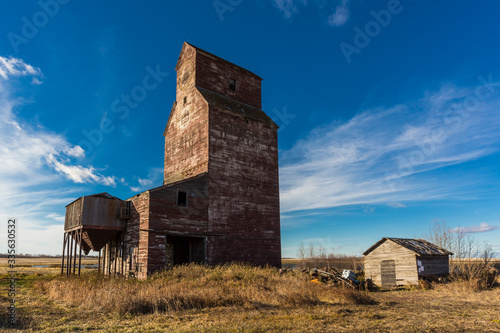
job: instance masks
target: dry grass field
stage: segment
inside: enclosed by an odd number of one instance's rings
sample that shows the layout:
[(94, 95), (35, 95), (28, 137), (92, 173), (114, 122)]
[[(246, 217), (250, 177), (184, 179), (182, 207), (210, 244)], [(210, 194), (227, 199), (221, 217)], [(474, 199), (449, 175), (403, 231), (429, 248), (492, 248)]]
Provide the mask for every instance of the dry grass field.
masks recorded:
[[(63, 332), (74, 331), (115, 332), (339, 332), (500, 332), (500, 290), (499, 286), (483, 291), (475, 291), (466, 284), (461, 283), (435, 284), (432, 289), (402, 288), (398, 290), (379, 292), (356, 291), (312, 283), (306, 275), (296, 272), (281, 274), (276, 269), (266, 269), (237, 265), (228, 265), (214, 268), (193, 265), (178, 267), (143, 281), (102, 278), (86, 268), (82, 277), (67, 279), (54, 275), (53, 268), (44, 267), (38, 268), (18, 267), (17, 301), (18, 327), (9, 328), (6, 319), (8, 300), (5, 290), (6, 284), (6, 267), (1, 267), (2, 289), (0, 293), (0, 330), (7, 332), (22, 331)], [(40, 266), (41, 259), (37, 259), (35, 265)]]

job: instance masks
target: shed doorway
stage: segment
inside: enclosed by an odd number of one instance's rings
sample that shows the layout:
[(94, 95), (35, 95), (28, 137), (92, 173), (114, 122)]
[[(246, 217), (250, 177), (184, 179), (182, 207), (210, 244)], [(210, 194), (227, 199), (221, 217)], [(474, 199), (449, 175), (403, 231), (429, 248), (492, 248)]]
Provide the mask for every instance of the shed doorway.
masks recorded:
[(382, 287), (392, 287), (396, 286), (396, 279), (395, 264), (395, 260), (384, 260), (382, 261), (381, 262), (381, 279)]
[(180, 265), (193, 262), (198, 263), (205, 263), (205, 238), (201, 237), (192, 237), (172, 235), (166, 235), (165, 262), (166, 266)]

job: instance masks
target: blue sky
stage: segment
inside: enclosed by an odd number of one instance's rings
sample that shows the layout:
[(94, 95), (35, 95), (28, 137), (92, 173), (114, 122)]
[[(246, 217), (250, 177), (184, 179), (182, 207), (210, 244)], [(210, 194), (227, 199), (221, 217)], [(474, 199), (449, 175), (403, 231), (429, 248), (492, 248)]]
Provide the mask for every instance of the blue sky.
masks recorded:
[[(246, 68), (263, 77), (263, 109), (279, 124), (280, 173), (283, 257), (294, 257), (299, 243), (320, 245), (337, 253), (360, 254), (382, 237), (423, 237), (434, 221), (443, 221), (493, 245), (500, 255), (500, 137), (498, 130), (500, 123), (500, 40), (497, 2), (415, 1), (230, 0), (210, 1), (105, 1), (45, 0), (3, 3), (0, 18), (0, 219), (19, 218), (19, 250), (24, 253), (61, 253), (65, 205), (83, 195), (106, 191), (123, 199), (162, 183), (164, 141), (162, 136), (175, 95), (175, 65), (184, 40)], [(6, 227), (0, 230), (0, 247), (6, 238)]]

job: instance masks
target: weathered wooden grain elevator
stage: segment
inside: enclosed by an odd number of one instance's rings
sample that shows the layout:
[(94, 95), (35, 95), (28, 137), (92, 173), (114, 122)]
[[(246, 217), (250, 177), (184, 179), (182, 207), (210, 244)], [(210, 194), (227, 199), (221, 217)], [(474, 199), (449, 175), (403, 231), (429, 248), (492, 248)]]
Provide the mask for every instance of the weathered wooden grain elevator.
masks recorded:
[[(176, 97), (165, 129), (164, 174), (163, 186), (146, 191), (123, 201), (115, 198), (116, 209), (107, 209), (106, 215), (89, 206), (78, 209), (79, 199), (67, 206), (65, 242), (71, 238), (83, 245), (104, 242), (103, 251), (104, 273), (130, 275), (145, 278), (152, 273), (172, 265), (194, 262), (216, 264), (235, 261), (263, 265), (281, 266), (279, 194), (277, 134), (278, 127), (261, 108), (261, 78), (245, 69), (185, 42), (177, 63), (177, 88)], [(123, 221), (122, 229), (112, 233), (108, 230), (102, 234), (92, 231), (83, 237), (71, 232), (74, 228), (68, 221), (92, 220), (91, 225), (102, 226), (110, 225), (112, 221)]]

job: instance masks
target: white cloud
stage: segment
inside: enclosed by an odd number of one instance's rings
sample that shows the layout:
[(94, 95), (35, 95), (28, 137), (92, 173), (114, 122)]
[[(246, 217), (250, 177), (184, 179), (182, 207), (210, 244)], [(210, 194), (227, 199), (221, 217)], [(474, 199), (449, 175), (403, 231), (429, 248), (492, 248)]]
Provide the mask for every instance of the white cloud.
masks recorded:
[(307, 4), (307, 0), (273, 0), (275, 6), (281, 11), (282, 11), (286, 18), (290, 19), (293, 16), (298, 13), (299, 9), (299, 6)]
[(152, 181), (148, 179), (144, 179), (138, 178), (138, 181), (141, 186), (148, 186), (152, 184), (153, 183)]
[[(344, 123), (335, 123), (313, 130), (309, 136), (281, 155), (280, 179), (282, 212), (319, 209), (351, 205), (381, 204), (449, 198), (471, 194), (464, 189), (479, 182), (487, 183), (486, 173), (439, 173), (438, 177), (432, 172), (451, 166), (472, 161), (497, 152), (500, 141), (497, 130), (500, 125), (500, 117), (497, 111), (500, 106), (500, 97), (492, 95), (488, 99), (478, 103), (472, 110), (463, 109), (464, 103), (474, 97), (475, 89), (458, 88), (452, 85), (444, 85), (438, 92), (429, 92), (420, 100), (390, 107), (366, 110)], [(492, 83), (491, 89), (498, 86)]]
[(493, 231), (499, 229), (500, 229), (500, 226), (492, 225), (491, 225), (487, 223), (480, 223), (480, 225), (474, 226), (460, 227), (454, 228), (450, 230), (452, 233), (481, 233)]
[(365, 206), (364, 208), (363, 206), (363, 211), (366, 213), (373, 213), (375, 212), (375, 208), (373, 207)]
[[(315, 8), (321, 12), (332, 12), (330, 2), (324, 1), (325, 0), (320, 1), (296, 0), (273, 0), (273, 3), (276, 8), (281, 11), (286, 18), (290, 20), (301, 11), (301, 9), (309, 5)], [(339, 5), (335, 6), (335, 9), (332, 14), (328, 16), (327, 23), (331, 26), (341, 26), (345, 24), (348, 20), (350, 15), (349, 4), (349, 0), (342, 0), (336, 1)]]
[(136, 192), (140, 192), (151, 189), (152, 188), (157, 187), (162, 185), (163, 175), (163, 168), (150, 168), (149, 172), (148, 173), (148, 177), (144, 179), (138, 177), (138, 181), (139, 185), (137, 186), (132, 186), (130, 187), (131, 191)]
[(94, 183), (109, 186), (116, 187), (116, 177), (113, 176), (109, 177), (104, 176), (96, 172), (93, 166), (87, 167), (76, 165), (67, 165), (62, 162), (58, 161), (54, 155), (49, 154), (46, 156), (47, 164), (53, 167), (56, 171), (63, 175), (68, 179), (76, 183)]
[[(13, 57), (7, 58), (0, 56), (0, 76), (5, 79), (9, 79), (10, 77), (29, 76), (43, 76), (39, 68), (35, 68), (30, 65), (25, 63), (22, 59), (12, 58)], [(39, 82), (37, 78), (35, 82)]]
[(388, 203), (388, 206), (395, 208), (403, 208), (407, 207), (407, 206), (401, 203), (397, 202), (390, 202), (392, 203)]
[(119, 178), (118, 180), (122, 186), (123, 185), (127, 186), (129, 185), (127, 181), (126, 182), (125, 178), (121, 177), (123, 178)]
[(345, 24), (349, 18), (350, 12), (348, 6), (348, 0), (343, 0), (341, 5), (336, 7), (336, 12), (329, 16), (328, 20), (328, 24), (331, 26), (341, 26)]
[(65, 220), (65, 216), (60, 215), (56, 213), (49, 213), (51, 214), (47, 214), (46, 217), (55, 221), (60, 222), (64, 222)]
[(65, 147), (64, 149), (64, 153), (69, 156), (79, 158), (81, 158), (85, 156), (85, 152), (84, 151), (81, 147), (77, 145), (78, 146), (69, 147)]
[(43, 83), (42, 81), (35, 77), (34, 77), (31, 82), (31, 83), (35, 85), (39, 85)]

